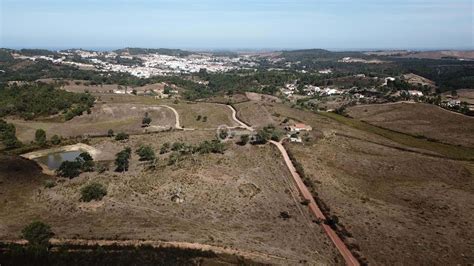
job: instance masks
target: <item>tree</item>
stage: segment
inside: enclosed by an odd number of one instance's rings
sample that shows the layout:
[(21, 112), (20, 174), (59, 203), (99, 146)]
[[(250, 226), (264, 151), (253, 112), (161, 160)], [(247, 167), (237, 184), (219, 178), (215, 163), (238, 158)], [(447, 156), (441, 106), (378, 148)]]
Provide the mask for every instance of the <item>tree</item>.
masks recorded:
[(136, 152), (139, 155), (140, 159), (138, 160), (143, 161), (151, 161), (155, 159), (156, 158), (154, 150), (149, 146), (147, 146), (143, 145), (139, 147)]
[(131, 157), (131, 149), (129, 148), (127, 148), (123, 150), (116, 154), (115, 164), (116, 166), (116, 170), (114, 171), (121, 172), (128, 171), (129, 164), (129, 160)]
[(57, 135), (53, 135), (51, 139), (51, 143), (54, 145), (59, 145), (61, 142), (61, 138)]
[(31, 223), (22, 230), (22, 232), (21, 237), (25, 239), (29, 242), (30, 245), (35, 245), (43, 247), (48, 247), (50, 238), (54, 236), (54, 234), (52, 231), (50, 226), (44, 223), (39, 221), (36, 221)]
[(35, 141), (38, 145), (43, 146), (46, 144), (46, 132), (42, 129), (37, 129), (35, 133)]
[(123, 132), (118, 133), (115, 137), (115, 141), (116, 140), (118, 141), (125, 140), (129, 139), (129, 135)]
[(269, 132), (267, 130), (263, 129), (260, 129), (255, 136), (255, 138), (252, 144), (265, 144), (271, 136)]
[(142, 127), (148, 127), (150, 124), (152, 120), (152, 119), (149, 117), (148, 112), (146, 112), (144, 118), (142, 120)]
[(114, 135), (114, 131), (111, 129), (109, 129), (107, 133), (108, 138), (109, 137), (113, 137)]
[(82, 188), (81, 189), (81, 200), (85, 202), (89, 202), (93, 200), (97, 200), (98, 201), (102, 199), (106, 194), (107, 196), (107, 190), (102, 184), (96, 183), (92, 183), (88, 185), (87, 185)]
[(73, 178), (79, 176), (81, 172), (82, 167), (82, 163), (80, 161), (76, 160), (74, 161), (66, 161), (62, 162), (60, 166), (56, 171), (57, 175), (61, 176), (62, 177)]
[(0, 119), (0, 141), (7, 149), (14, 148), (15, 148), (21, 145), (21, 144), (16, 137), (16, 129), (14, 125), (12, 124), (7, 123), (3, 120)]
[(77, 159), (81, 164), (81, 170), (85, 172), (90, 172), (94, 170), (94, 166), (93, 157), (87, 152), (82, 152)]
[(238, 144), (243, 146), (247, 144), (249, 140), (249, 135), (245, 134), (246, 135), (241, 135), (240, 138), (240, 142), (239, 140)]

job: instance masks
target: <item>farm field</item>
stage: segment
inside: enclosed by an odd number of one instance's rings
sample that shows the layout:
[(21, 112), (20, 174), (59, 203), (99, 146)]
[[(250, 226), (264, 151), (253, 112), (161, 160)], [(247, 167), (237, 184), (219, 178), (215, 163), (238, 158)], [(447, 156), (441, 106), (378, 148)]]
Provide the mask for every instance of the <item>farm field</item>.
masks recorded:
[(474, 131), (474, 118), (467, 116), (451, 112), (432, 105), (419, 103), (398, 103), (394, 104), (367, 105), (350, 107), (348, 110), (349, 115), (359, 120), (365, 121), (371, 124), (392, 130), (418, 136), (437, 140), (441, 142), (464, 146), (474, 148), (474, 138), (471, 136)]
[[(33, 162), (21, 160), (17, 167), (12, 164), (7, 168), (4, 163), (0, 172), (2, 185), (1, 201), (6, 203), (0, 207), (0, 239), (16, 239), (25, 225), (35, 219), (40, 219), (51, 225), (58, 238), (101, 239), (139, 239), (192, 242), (231, 247), (241, 250), (269, 254), (269, 262), (281, 264), (292, 264), (305, 261), (311, 264), (343, 264), (342, 259), (319, 225), (313, 222), (301, 203), (295, 187), (290, 181), (290, 175), (277, 150), (272, 146), (239, 146), (228, 142), (228, 150), (223, 154), (192, 155), (175, 165), (167, 165), (168, 154), (159, 155), (157, 170), (147, 170), (134, 153), (128, 173), (116, 173), (111, 170), (103, 173), (84, 173), (72, 180), (59, 180), (54, 188), (44, 188), (44, 181), (51, 178), (41, 174)], [(115, 153), (126, 147), (136, 150), (140, 144), (148, 144), (158, 151), (164, 142), (182, 141), (191, 144), (214, 138), (214, 132), (204, 131), (180, 131), (133, 137), (127, 142), (118, 142), (105, 138), (93, 138), (90, 145), (105, 152), (101, 160), (111, 160)], [(84, 203), (79, 200), (81, 187), (91, 182), (98, 182), (107, 186), (108, 194), (101, 202)], [(172, 202), (172, 197), (177, 192), (184, 201), (180, 203)], [(281, 218), (280, 213), (286, 211), (292, 216), (288, 219)], [(10, 178), (12, 172), (21, 177), (14, 179)]]
[(426, 150), (416, 141), (426, 141), (405, 135), (405, 143), (391, 135), (384, 135), (367, 128), (359, 127), (333, 117), (314, 114), (283, 105), (266, 106), (270, 113), (284, 117), (297, 118), (313, 127), (309, 141), (302, 144), (288, 144), (289, 151), (302, 166), (307, 177), (324, 203), (329, 207), (332, 215), (336, 215), (352, 236), (353, 240), (370, 263), (385, 264), (449, 264), (453, 263), (466, 264), (474, 257), (472, 250), (474, 208), (466, 206), (474, 206), (474, 164), (470, 161), (457, 161), (439, 157), (433, 150)]

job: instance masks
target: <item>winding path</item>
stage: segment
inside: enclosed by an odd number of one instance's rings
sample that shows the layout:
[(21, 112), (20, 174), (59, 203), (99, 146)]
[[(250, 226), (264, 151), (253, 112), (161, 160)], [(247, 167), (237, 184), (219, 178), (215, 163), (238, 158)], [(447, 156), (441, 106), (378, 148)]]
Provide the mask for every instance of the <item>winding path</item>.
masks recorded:
[(240, 126), (241, 127), (245, 129), (250, 131), (254, 131), (254, 129), (253, 128), (249, 126), (245, 123), (238, 119), (236, 115), (236, 111), (234, 107), (230, 105), (226, 105), (231, 109), (232, 113), (232, 117), (235, 122), (237, 122)]
[(170, 106), (166, 105), (159, 105), (161, 106), (169, 109), (172, 110), (175, 115), (175, 128), (178, 129), (183, 129), (180, 125), (180, 119), (179, 114), (176, 109)]
[[(317, 218), (325, 221), (326, 218), (316, 203), (312, 195), (297, 172), (292, 162), (291, 161), (287, 152), (283, 145), (279, 142), (271, 141), (269, 142), (273, 144), (278, 148), (282, 155), (287, 166), (290, 171), (293, 178), (300, 192), (305, 200), (309, 201), (308, 207), (311, 213)], [(352, 265), (356, 266), (360, 265), (358, 261), (352, 254), (345, 244), (336, 233), (328, 224), (322, 223), (322, 226), (325, 232), (335, 245), (338, 250), (345, 260), (347, 265)]]

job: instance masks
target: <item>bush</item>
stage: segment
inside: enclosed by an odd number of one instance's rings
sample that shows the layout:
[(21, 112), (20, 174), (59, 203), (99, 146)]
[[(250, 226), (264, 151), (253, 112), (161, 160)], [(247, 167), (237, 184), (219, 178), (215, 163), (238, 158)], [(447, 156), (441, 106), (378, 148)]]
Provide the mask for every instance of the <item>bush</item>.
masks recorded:
[(128, 171), (129, 164), (129, 160), (131, 157), (131, 149), (129, 148), (127, 148), (123, 150), (116, 154), (115, 164), (116, 166), (116, 170), (114, 171), (121, 172)]
[(145, 115), (142, 120), (142, 127), (148, 127), (150, 124), (152, 120), (149, 116), (147, 112), (146, 111)]
[(90, 172), (94, 170), (94, 164), (92, 156), (87, 152), (84, 152), (80, 154), (77, 160), (80, 162), (81, 162), (81, 170), (85, 172)]
[(46, 132), (42, 129), (37, 129), (35, 133), (35, 141), (38, 145), (43, 146), (46, 144)]
[(44, 223), (39, 221), (35, 221), (30, 224), (23, 229), (21, 237), (25, 239), (29, 242), (30, 245), (37, 245), (45, 247), (49, 245), (49, 239), (55, 235), (52, 231), (50, 226)]
[(81, 200), (85, 202), (89, 202), (93, 200), (100, 200), (107, 194), (107, 190), (106, 189), (102, 184), (96, 183), (91, 183), (91, 184), (84, 186), (86, 187), (81, 188)]
[(52, 188), (56, 186), (56, 185), (55, 181), (51, 180), (46, 180), (45, 183), (45, 188)]
[(80, 161), (76, 160), (77, 161), (66, 161), (62, 162), (60, 166), (56, 171), (57, 174), (62, 177), (73, 178), (79, 176), (81, 172), (82, 164)]
[(165, 143), (164, 143), (160, 149), (160, 154), (164, 154), (168, 152), (169, 152), (170, 146), (171, 145), (167, 142)]
[(123, 132), (118, 133), (115, 137), (115, 141), (116, 140), (118, 141), (125, 140), (129, 139), (129, 135)]
[(241, 145), (243, 146), (247, 144), (250, 138), (249, 139), (249, 135), (242, 135), (240, 136), (240, 140), (237, 144)]
[(59, 145), (61, 142), (61, 138), (57, 135), (53, 135), (51, 139), (51, 143), (54, 145)]
[(16, 129), (14, 125), (12, 124), (7, 123), (3, 120), (0, 119), (0, 141), (7, 149), (19, 147), (21, 143), (16, 137)]
[(137, 154), (141, 158), (138, 160), (143, 161), (150, 161), (155, 159), (156, 158), (154, 150), (149, 146), (145, 146), (143, 145), (139, 147), (136, 152)]

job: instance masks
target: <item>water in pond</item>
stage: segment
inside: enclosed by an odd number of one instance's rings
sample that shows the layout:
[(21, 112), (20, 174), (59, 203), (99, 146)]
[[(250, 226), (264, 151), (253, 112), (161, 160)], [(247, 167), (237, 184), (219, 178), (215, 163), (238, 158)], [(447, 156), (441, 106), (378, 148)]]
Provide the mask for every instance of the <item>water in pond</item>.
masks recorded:
[(68, 151), (66, 152), (60, 152), (48, 154), (47, 156), (39, 157), (34, 160), (38, 161), (38, 162), (48, 166), (49, 169), (53, 170), (58, 169), (62, 162), (67, 161), (73, 161), (83, 152), (79, 151)]

